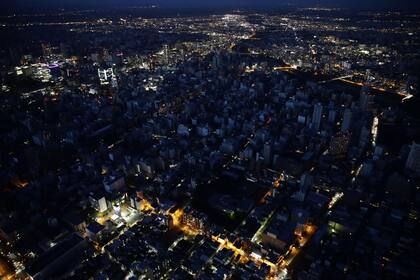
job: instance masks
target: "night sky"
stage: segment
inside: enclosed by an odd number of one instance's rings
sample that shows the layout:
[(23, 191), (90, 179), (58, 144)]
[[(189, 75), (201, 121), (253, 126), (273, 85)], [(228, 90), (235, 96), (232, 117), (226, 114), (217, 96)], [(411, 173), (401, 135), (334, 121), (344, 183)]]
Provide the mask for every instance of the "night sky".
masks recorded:
[(420, 1), (416, 0), (36, 0), (16, 0), (8, 1), (1, 0), (0, 5), (2, 12), (15, 12), (26, 10), (39, 10), (65, 8), (77, 9), (78, 8), (102, 8), (123, 7), (138, 6), (148, 4), (156, 4), (161, 7), (172, 8), (184, 8), (188, 7), (193, 8), (206, 8), (210, 7), (219, 8), (227, 7), (232, 8), (259, 7), (263, 8), (270, 7), (280, 7), (288, 4), (295, 5), (331, 5), (351, 8), (370, 9), (378, 8), (379, 9), (405, 9), (420, 8)]

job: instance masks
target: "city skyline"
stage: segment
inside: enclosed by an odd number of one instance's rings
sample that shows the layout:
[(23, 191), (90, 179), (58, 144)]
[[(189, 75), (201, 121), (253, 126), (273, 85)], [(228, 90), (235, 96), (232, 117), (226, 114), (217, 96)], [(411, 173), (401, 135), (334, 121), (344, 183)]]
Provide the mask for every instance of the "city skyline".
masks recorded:
[(103, 2), (61, 0), (26, 5), (20, 0), (0, 20), (0, 276), (4, 280), (107, 280), (326, 280), (333, 279), (406, 280), (417, 279), (420, 272), (420, 238), (416, 234), (420, 229), (420, 13), (405, 1), (389, 1), (400, 8), (379, 6), (367, 10), (358, 2), (348, 9), (347, 1), (302, 1), (289, 5), (275, 1), (175, 1), (145, 6), (143, 1)]

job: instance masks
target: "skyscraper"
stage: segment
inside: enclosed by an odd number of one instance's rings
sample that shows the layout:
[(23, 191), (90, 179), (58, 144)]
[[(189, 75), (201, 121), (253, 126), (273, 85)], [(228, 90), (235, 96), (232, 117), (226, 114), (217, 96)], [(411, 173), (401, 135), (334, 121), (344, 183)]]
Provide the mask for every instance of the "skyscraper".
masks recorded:
[(314, 180), (313, 176), (308, 173), (305, 172), (301, 177), (300, 180), (300, 187), (301, 189), (305, 189), (305, 191), (313, 184)]
[(360, 94), (360, 98), (359, 100), (361, 109), (365, 111), (369, 110), (374, 100), (374, 95), (373, 95), (368, 92), (363, 92)]
[(410, 152), (407, 159), (405, 167), (406, 167), (406, 169), (416, 172), (419, 176), (420, 174), (420, 144), (413, 143), (411, 146)]
[(345, 133), (339, 132), (338, 134), (334, 135), (331, 139), (329, 151), (330, 154), (334, 156), (341, 156), (346, 154), (347, 152), (350, 140), (350, 135), (349, 133)]
[(318, 131), (320, 127), (322, 116), (322, 110), (323, 108), (321, 104), (319, 103), (317, 103), (314, 107), (314, 109), (312, 119), (313, 128)]
[(115, 75), (113, 70), (110, 66), (110, 68), (102, 69), (98, 69), (98, 75), (100, 82), (101, 85), (106, 85), (110, 84), (111, 81), (114, 76), (115, 78)]
[(351, 122), (352, 114), (351, 110), (347, 108), (346, 108), (344, 112), (342, 125), (341, 128), (341, 132), (347, 132), (349, 130)]
[(270, 165), (271, 161), (271, 146), (270, 142), (266, 142), (264, 145), (263, 153), (264, 159), (264, 163), (266, 166)]
[(169, 62), (169, 46), (165, 44), (164, 47), (163, 53), (164, 55), (164, 60), (165, 66), (168, 66)]
[(336, 111), (332, 109), (330, 111), (329, 109), (328, 118), (328, 122), (330, 123), (334, 123), (335, 121), (336, 115)]

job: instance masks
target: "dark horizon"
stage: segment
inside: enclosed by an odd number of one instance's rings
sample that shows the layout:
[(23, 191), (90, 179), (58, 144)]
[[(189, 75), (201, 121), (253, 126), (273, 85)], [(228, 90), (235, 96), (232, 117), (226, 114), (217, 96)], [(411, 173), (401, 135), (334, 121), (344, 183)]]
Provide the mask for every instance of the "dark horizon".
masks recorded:
[(295, 7), (309, 7), (320, 6), (342, 8), (360, 10), (394, 10), (411, 11), (420, 9), (420, 3), (415, 3), (412, 1), (406, 0), (398, 1), (394, 0), (376, 1), (367, 1), (357, 0), (353, 1), (345, 0), (301, 0), (295, 1), (285, 0), (265, 0), (261, 1), (251, 0), (245, 0), (241, 1), (237, 0), (215, 0), (211, 1), (207, 0), (202, 1), (182, 0), (123, 0), (119, 1), (115, 0), (105, 0), (101, 1), (91, 0), (77, 0), (73, 1), (67, 0), (45, 0), (42, 4), (27, 0), (17, 0), (12, 3), (0, 3), (1, 14), (7, 14), (29, 12), (38, 12), (62, 10), (101, 9), (130, 8), (135, 7), (155, 5), (163, 9), (172, 9), (195, 10), (203, 9), (207, 10), (218, 9), (265, 9)]

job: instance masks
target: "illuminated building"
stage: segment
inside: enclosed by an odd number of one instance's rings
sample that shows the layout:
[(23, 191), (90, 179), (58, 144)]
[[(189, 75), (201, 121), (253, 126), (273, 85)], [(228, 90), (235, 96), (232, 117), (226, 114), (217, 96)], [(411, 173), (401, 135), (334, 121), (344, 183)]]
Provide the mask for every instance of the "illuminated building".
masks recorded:
[(168, 45), (165, 44), (164, 47), (164, 51), (163, 49), (164, 55), (164, 61), (166, 67), (169, 63), (169, 55), (168, 51), (169, 53), (168, 49), (169, 49)]
[(111, 84), (113, 88), (118, 88), (118, 81), (116, 77), (114, 75), (111, 79)]
[(335, 156), (342, 155), (346, 153), (347, 153), (348, 148), (350, 139), (350, 134), (348, 133), (342, 133), (340, 132), (331, 138), (330, 146), (329, 151), (330, 154)]
[(89, 199), (92, 206), (94, 208), (99, 212), (106, 212), (104, 211), (108, 210), (108, 203), (104, 195), (96, 192), (91, 194), (89, 198)]
[(105, 69), (98, 69), (98, 75), (100, 82), (101, 85), (109, 85), (115, 77), (115, 76), (114, 72), (112, 68), (109, 68)]
[(372, 145), (373, 147), (376, 146), (378, 136), (378, 132), (379, 118), (375, 116), (373, 120), (372, 127), (371, 126), (372, 141)]
[(121, 217), (121, 205), (117, 204), (116, 204), (112, 206), (114, 211), (115, 212), (113, 213), (119, 217)]
[(202, 231), (206, 231), (207, 226), (208, 222), (207, 220), (207, 216), (202, 213), (196, 211), (192, 208), (188, 206), (186, 207), (185, 207), (183, 215), (181, 217), (181, 223), (195, 230)]
[(22, 67), (18, 66), (20, 67), (15, 67), (16, 75), (18, 76), (22, 75), (26, 77), (30, 77), (33, 73), (33, 68), (29, 66), (20, 66)]
[(140, 211), (140, 210), (142, 206), (141, 204), (142, 200), (136, 195), (131, 195), (129, 198), (129, 206), (133, 209)]

